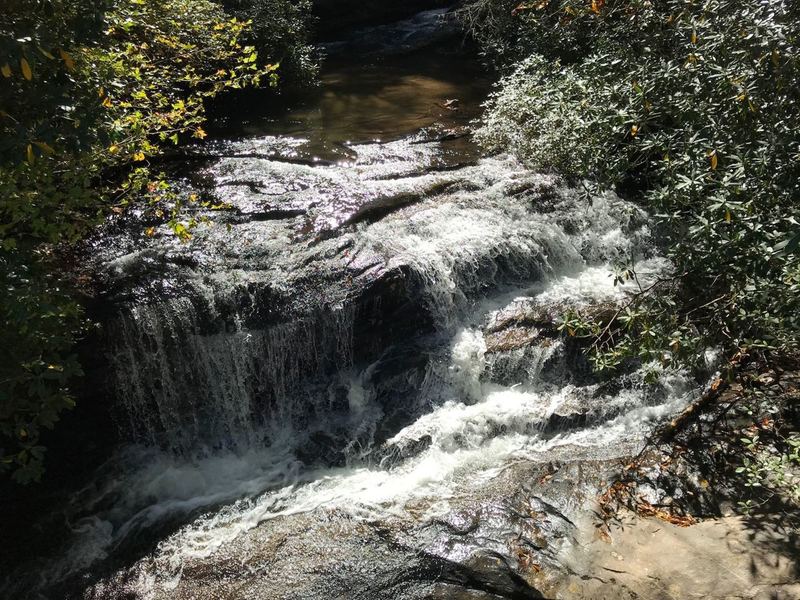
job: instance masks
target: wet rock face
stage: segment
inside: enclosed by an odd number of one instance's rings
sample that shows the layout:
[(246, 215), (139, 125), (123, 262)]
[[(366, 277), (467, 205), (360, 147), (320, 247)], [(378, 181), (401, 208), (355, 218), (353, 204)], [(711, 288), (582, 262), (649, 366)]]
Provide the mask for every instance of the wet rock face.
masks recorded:
[(346, 511), (326, 510), (274, 519), (250, 530), (210, 555), (187, 559), (177, 574), (157, 554), (87, 590), (84, 599), (139, 598), (146, 573), (159, 573), (147, 586), (149, 598), (178, 600), (228, 594), (235, 589), (238, 596), (266, 600), (284, 598), (391, 600), (498, 598), (523, 600), (552, 597), (538, 590), (551, 587), (560, 576), (559, 554), (575, 533), (575, 522), (581, 506), (610, 466), (601, 462), (581, 465), (520, 464), (492, 482), (454, 498), (452, 509), (434, 518), (423, 517), (437, 498), (421, 499), (406, 516), (363, 520)]
[[(291, 518), (284, 530), (262, 539), (258, 533), (245, 542), (252, 549), (258, 548), (258, 554), (245, 557), (234, 555), (185, 569), (180, 584), (176, 589), (155, 594), (154, 598), (173, 598), (177, 600), (228, 594), (232, 588), (244, 597), (266, 600), (293, 598), (314, 599), (342, 598), (370, 600), (417, 600), (421, 598), (493, 598), (534, 599), (543, 597), (526, 583), (502, 555), (478, 551), (466, 561), (454, 562), (393, 540), (393, 532), (376, 527), (367, 528), (332, 514), (329, 522), (306, 524), (306, 530), (318, 540), (314, 544), (304, 535), (298, 536), (295, 527), (304, 525)], [(126, 598), (125, 584), (113, 582), (101, 585), (85, 595), (87, 599)]]
[(594, 374), (586, 352), (586, 346), (583, 340), (570, 337), (559, 329), (563, 317), (570, 310), (579, 308), (583, 314), (595, 317), (602, 323), (613, 318), (618, 308), (616, 302), (593, 299), (590, 304), (580, 298), (554, 300), (547, 298), (521, 297), (491, 315), (482, 329), (490, 364), (489, 376), (492, 381), (509, 385), (516, 381), (536, 379), (558, 385), (570, 381), (584, 385), (598, 383), (602, 380)]
[(562, 317), (571, 309), (580, 308), (587, 317), (596, 319), (600, 322), (608, 322), (614, 315), (619, 306), (610, 302), (604, 302), (588, 305), (584, 302), (577, 302), (566, 300), (554, 302), (538, 302), (534, 299), (520, 298), (493, 315), (485, 330), (492, 339), (492, 345), (497, 351), (510, 350), (526, 345), (526, 339), (518, 336), (520, 331), (536, 332), (535, 337), (555, 338), (560, 336), (558, 329)]

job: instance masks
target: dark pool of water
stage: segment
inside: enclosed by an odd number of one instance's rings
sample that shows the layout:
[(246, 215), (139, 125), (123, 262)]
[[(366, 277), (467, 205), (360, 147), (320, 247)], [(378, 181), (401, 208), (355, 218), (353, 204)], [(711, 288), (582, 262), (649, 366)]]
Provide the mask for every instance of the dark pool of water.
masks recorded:
[(369, 56), (354, 60), (331, 59), (323, 64), (319, 87), (299, 97), (291, 95), (278, 99), (270, 91), (245, 94), (235, 99), (236, 106), (224, 106), (210, 133), (217, 139), (266, 136), (290, 136), (307, 140), (303, 152), (321, 158), (335, 158), (340, 148), (349, 142), (396, 139), (434, 125), (449, 128), (466, 125), (480, 115), (481, 106), (491, 86), (492, 76), (468, 48), (427, 48), (411, 55), (393, 56)]

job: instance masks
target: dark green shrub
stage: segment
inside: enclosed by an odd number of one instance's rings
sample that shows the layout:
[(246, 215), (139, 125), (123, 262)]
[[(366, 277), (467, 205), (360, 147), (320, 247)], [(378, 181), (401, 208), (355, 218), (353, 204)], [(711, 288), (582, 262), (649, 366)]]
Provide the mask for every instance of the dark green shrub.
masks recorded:
[[(259, 58), (257, 51), (243, 40), (248, 27), (208, 0), (9, 0), (0, 14), (0, 317), (2, 321), (0, 359), (0, 472), (11, 471), (20, 482), (38, 478), (42, 467), (41, 431), (54, 425), (60, 411), (73, 403), (66, 383), (81, 372), (71, 349), (84, 323), (58, 258), (61, 247), (76, 241), (111, 212), (124, 212), (130, 204), (179, 200), (149, 164), (167, 146), (204, 137), (205, 100), (227, 90), (266, 81), (274, 83), (276, 67)], [(170, 223), (178, 236), (187, 237), (192, 223), (182, 223), (174, 215)]]
[[(798, 58), (800, 6), (788, 0), (667, 0), (656, 2), (641, 0), (545, 0), (517, 5), (499, 27), (482, 27), (480, 36), (503, 54), (527, 55), (504, 80), (488, 104), (479, 139), (488, 149), (514, 152), (538, 169), (550, 169), (612, 188), (636, 198), (652, 210), (654, 224), (666, 230), (675, 273), (634, 297), (615, 327), (607, 328), (595, 344), (597, 366), (610, 367), (630, 354), (666, 362), (697, 360), (700, 348), (717, 344), (730, 351), (740, 347), (796, 348), (800, 327), (800, 84)], [(569, 330), (592, 336), (604, 330), (572, 314)], [(491, 7), (509, 9), (509, 3), (493, 0), (472, 8), (474, 17)], [(621, 271), (635, 278), (635, 256)]]
[(251, 20), (246, 39), (257, 48), (261, 54), (280, 65), (280, 72), (283, 86), (298, 87), (314, 83), (318, 72), (318, 62), (310, 44), (311, 0), (223, 0), (223, 4), (229, 12), (244, 20)]

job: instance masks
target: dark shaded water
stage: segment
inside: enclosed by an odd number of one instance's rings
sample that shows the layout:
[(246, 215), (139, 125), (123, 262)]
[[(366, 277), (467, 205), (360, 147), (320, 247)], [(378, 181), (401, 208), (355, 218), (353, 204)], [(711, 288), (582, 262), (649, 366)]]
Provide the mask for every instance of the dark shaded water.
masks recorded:
[(466, 126), (480, 114), (481, 105), (490, 89), (492, 77), (468, 47), (456, 48), (438, 46), (419, 50), (409, 55), (387, 56), (373, 55), (347, 60), (332, 58), (324, 64), (319, 88), (306, 91), (303, 97), (291, 96), (277, 101), (269, 95), (244, 95), (232, 106), (228, 101), (222, 105), (227, 115), (218, 118), (209, 131), (214, 137), (227, 139), (266, 136), (285, 136), (303, 140), (297, 151), (307, 157), (335, 160), (353, 156), (346, 146), (352, 143), (394, 140), (432, 126), (441, 131)]

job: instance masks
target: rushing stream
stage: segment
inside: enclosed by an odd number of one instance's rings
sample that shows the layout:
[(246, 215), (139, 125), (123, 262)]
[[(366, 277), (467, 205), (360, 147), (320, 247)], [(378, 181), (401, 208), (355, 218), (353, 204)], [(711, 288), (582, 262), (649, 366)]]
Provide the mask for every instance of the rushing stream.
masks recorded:
[[(661, 372), (657, 384), (643, 384), (645, 368), (634, 366), (611, 381), (593, 377), (579, 347), (556, 331), (556, 318), (570, 306), (605, 311), (624, 300), (628, 288), (612, 285), (611, 262), (630, 255), (637, 257), (643, 282), (669, 267), (654, 250), (646, 214), (611, 194), (589, 198), (552, 176), (533, 173), (508, 156), (480, 157), (465, 132), (486, 90), (485, 78), (456, 54), (434, 51), (347, 64), (329, 63), (316, 98), (277, 113), (251, 106), (218, 125), (214, 141), (195, 151), (203, 164), (190, 179), (225, 203), (182, 244), (162, 225), (151, 238), (135, 227), (120, 229), (97, 242), (97, 269), (106, 283), (109, 392), (120, 434), (127, 441), (64, 510), (73, 532), (65, 546), (39, 566), (42, 590), (65, 580), (89, 598), (257, 597), (262, 598), (420, 598), (439, 585), (488, 590), (506, 597), (538, 597), (512, 573), (501, 582), (473, 563), (476, 552), (492, 550), (512, 572), (516, 560), (502, 540), (519, 533), (497, 507), (532, 481), (530, 473), (558, 461), (576, 465), (606, 461), (634, 452), (656, 421), (681, 409), (695, 385), (680, 373)], [(457, 520), (466, 506), (483, 507), (474, 527)], [(558, 539), (567, 523), (554, 518), (547, 531)], [(572, 487), (584, 485), (573, 472)]]

